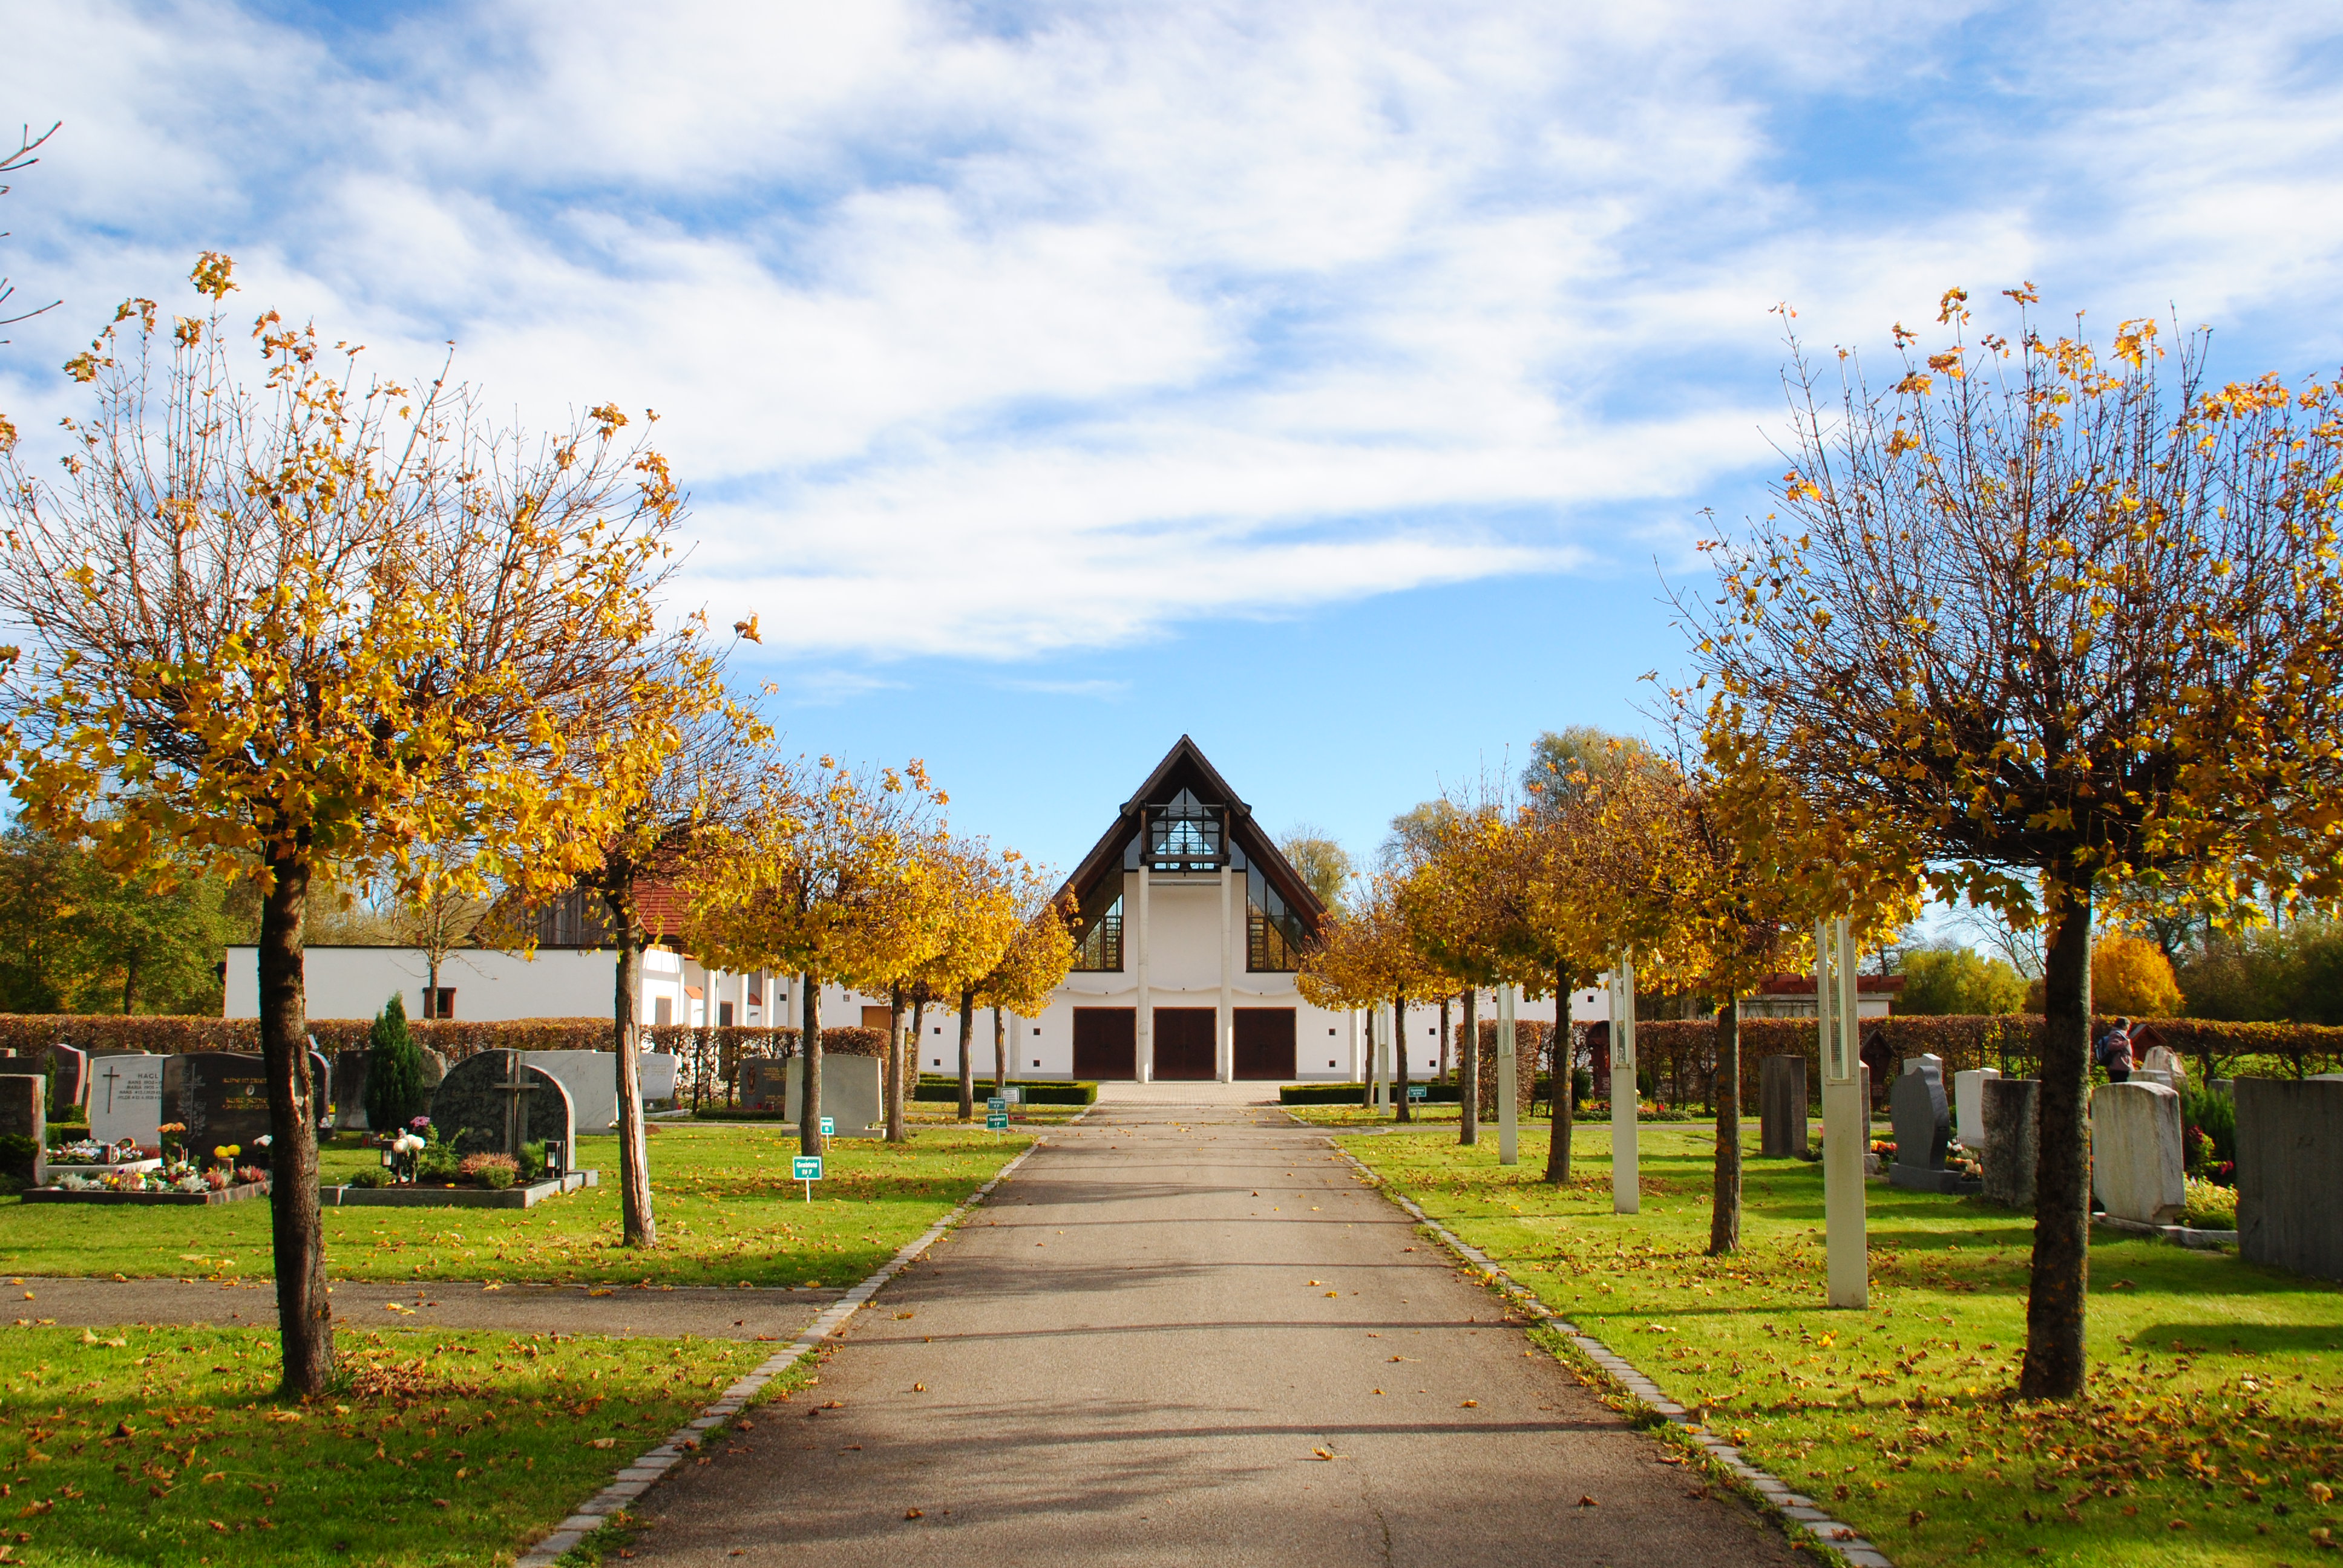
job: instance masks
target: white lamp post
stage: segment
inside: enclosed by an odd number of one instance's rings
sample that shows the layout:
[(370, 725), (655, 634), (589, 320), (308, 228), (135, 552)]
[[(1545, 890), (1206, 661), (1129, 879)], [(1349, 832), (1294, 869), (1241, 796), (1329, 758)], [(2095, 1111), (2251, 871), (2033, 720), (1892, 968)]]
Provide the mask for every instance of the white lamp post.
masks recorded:
[(1864, 1067), (1858, 1053), (1855, 942), (1846, 919), (1819, 921), (1816, 930), (1816, 1001), (1823, 1081), (1826, 1241), (1828, 1303), (1833, 1307), (1862, 1308), (1867, 1305), (1865, 1169), (1869, 1131)]
[(1639, 1182), (1636, 1114), (1638, 1106), (1634, 1022), (1634, 975), (1629, 957), (1624, 952), (1615, 960), (1609, 979), (1613, 1179), (1615, 1213), (1639, 1213)]
[(1499, 1162), (1503, 1165), (1518, 1164), (1518, 1111), (1516, 1039), (1516, 989), (1510, 983), (1499, 988), (1497, 1000), (1496, 1070), (1499, 1120)]

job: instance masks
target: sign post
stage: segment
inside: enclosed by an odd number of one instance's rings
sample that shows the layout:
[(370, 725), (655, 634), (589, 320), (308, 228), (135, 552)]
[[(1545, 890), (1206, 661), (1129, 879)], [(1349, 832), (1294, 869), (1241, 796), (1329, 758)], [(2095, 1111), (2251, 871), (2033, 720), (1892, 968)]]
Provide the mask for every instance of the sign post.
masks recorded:
[(811, 1183), (823, 1178), (823, 1157), (819, 1155), (809, 1156), (799, 1155), (793, 1158), (792, 1177), (805, 1183), (805, 1201), (809, 1203)]
[(1516, 988), (1509, 983), (1499, 988), (1497, 1000), (1496, 1071), (1499, 1121), (1499, 1163), (1503, 1166), (1518, 1164), (1518, 1068), (1516, 1046)]
[(1816, 929), (1816, 995), (1820, 1052), (1823, 1070), (1825, 1192), (1828, 1305), (1841, 1308), (1865, 1308), (1868, 1290), (1865, 1170), (1869, 1135), (1866, 1070), (1858, 1054), (1855, 943), (1845, 918), (1818, 921)]
[(1622, 951), (1615, 960), (1609, 978), (1609, 994), (1613, 1179), (1615, 1213), (1631, 1214), (1639, 1212), (1639, 1190), (1637, 1116), (1638, 1094), (1634, 1030), (1634, 975), (1628, 955)]

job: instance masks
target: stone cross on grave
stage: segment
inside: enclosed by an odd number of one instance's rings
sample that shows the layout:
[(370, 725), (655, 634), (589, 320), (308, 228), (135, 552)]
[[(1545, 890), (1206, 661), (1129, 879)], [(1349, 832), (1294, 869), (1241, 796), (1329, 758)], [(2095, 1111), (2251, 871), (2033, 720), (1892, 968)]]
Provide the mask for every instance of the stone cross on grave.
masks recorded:
[(518, 1158), (527, 1140), (528, 1116), (524, 1097), (536, 1091), (536, 1085), (529, 1082), (521, 1052), (510, 1050), (507, 1053), (507, 1077), (494, 1087), (506, 1097), (504, 1152)]
[(114, 1085), (123, 1075), (109, 1062), (105, 1071), (99, 1075), (107, 1086), (106, 1101), (106, 1111), (111, 1114), (114, 1108)]

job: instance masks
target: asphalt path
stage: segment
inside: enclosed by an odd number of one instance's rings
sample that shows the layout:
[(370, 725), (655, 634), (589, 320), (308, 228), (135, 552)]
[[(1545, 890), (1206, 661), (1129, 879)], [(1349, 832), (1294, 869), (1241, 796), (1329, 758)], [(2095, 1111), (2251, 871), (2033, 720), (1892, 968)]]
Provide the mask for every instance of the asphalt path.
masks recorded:
[(1172, 1564), (1786, 1564), (1802, 1560), (1749, 1509), (1706, 1488), (1610, 1411), (1329, 1150), (1321, 1135), (1268, 1108), (1106, 1104), (1051, 1140), (960, 1229), (860, 1312), (812, 1388), (755, 1410), (720, 1446), (641, 1500), (633, 1557), (647, 1563), (873, 1565)]

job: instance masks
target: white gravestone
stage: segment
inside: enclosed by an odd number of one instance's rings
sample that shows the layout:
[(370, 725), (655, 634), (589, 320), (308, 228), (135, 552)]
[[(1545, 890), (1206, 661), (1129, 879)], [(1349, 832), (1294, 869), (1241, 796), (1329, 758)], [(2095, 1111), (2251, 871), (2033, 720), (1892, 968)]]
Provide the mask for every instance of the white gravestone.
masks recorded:
[(1986, 1136), (1983, 1115), (1983, 1084), (2002, 1075), (1996, 1068), (1957, 1071), (1954, 1076), (1955, 1092), (1956, 1137), (1973, 1153), (1983, 1150)]
[[(577, 1131), (581, 1137), (599, 1134), (617, 1125), (618, 1108), (614, 1052), (575, 1050), (571, 1051), (525, 1051), (523, 1060), (558, 1081), (569, 1095), (575, 1111)], [(672, 1099), (676, 1077), (676, 1059), (671, 1053), (645, 1052), (639, 1055), (639, 1093), (644, 1101)]]
[(159, 1149), (165, 1057), (154, 1055), (120, 1054), (94, 1059), (88, 1110), (92, 1138), (110, 1143), (127, 1138), (142, 1149)]
[(2185, 1061), (2167, 1047), (2158, 1045), (2149, 1049), (2132, 1075), (2132, 1081), (2161, 1084), (2177, 1091), (2185, 1091), (2187, 1084), (2187, 1070)]
[(2093, 1191), (2109, 1217), (2157, 1225), (2174, 1222), (2187, 1202), (2180, 1096), (2167, 1085), (2137, 1082), (2100, 1085), (2090, 1100)]

